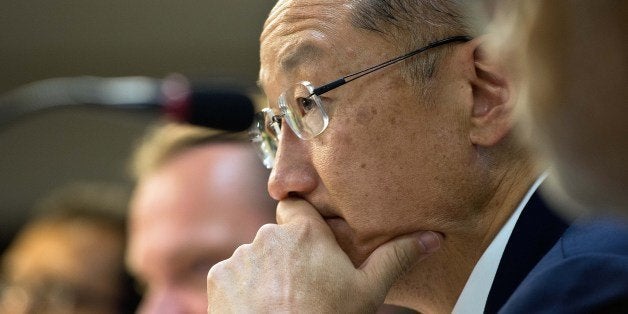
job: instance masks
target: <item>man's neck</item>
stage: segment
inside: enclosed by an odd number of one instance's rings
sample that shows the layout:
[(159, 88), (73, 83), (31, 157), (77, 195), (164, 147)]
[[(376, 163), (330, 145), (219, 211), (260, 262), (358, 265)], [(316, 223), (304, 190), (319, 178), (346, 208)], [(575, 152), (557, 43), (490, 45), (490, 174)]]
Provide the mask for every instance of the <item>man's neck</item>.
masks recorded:
[(503, 173), (496, 179), (495, 192), (490, 195), (482, 207), (477, 209), (478, 216), (472, 221), (468, 221), (467, 226), (446, 235), (446, 240), (441, 250), (419, 264), (409, 273), (398, 281), (392, 289), (388, 299), (395, 303), (410, 307), (425, 313), (451, 313), (454, 306), (472, 271), (478, 260), (511, 215), (533, 183), (539, 177), (539, 172), (530, 164), (524, 164)]

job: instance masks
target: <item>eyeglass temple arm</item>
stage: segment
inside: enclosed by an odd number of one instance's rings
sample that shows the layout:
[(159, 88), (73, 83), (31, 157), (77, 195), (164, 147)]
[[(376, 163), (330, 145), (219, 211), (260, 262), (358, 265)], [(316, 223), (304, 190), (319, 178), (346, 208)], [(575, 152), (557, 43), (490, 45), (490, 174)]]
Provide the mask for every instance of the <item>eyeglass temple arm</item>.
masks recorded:
[(309, 96), (315, 95), (319, 96), (329, 91), (334, 89), (347, 83), (346, 77), (344, 77), (329, 83), (313, 89), (312, 94)]
[(426, 46), (398, 57), (389, 60), (382, 63), (355, 73), (350, 74), (332, 82), (313, 89), (312, 94), (309, 96), (314, 95), (319, 96), (327, 92), (358, 78), (387, 66), (403, 60), (422, 52), (448, 43), (459, 41), (464, 41), (464, 42), (472, 40), (472, 37), (468, 36), (454, 36), (433, 42)]

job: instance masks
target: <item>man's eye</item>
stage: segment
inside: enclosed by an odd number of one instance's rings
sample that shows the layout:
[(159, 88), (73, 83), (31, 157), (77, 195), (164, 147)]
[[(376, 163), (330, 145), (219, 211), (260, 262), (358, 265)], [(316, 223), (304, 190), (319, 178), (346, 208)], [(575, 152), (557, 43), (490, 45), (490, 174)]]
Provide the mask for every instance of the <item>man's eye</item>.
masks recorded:
[(313, 99), (312, 98), (308, 98), (300, 97), (301, 98), (297, 98), (297, 103), (298, 103), (300, 108), (305, 112), (307, 112), (313, 109), (315, 105), (315, 103)]

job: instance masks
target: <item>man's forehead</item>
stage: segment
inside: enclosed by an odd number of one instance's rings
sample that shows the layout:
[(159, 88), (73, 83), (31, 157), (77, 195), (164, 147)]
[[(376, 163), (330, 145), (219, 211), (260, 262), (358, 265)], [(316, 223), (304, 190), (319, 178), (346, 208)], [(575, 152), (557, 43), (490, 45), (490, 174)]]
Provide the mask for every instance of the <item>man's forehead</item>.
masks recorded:
[(258, 84), (263, 88), (272, 81), (276, 81), (280, 78), (297, 72), (307, 65), (315, 65), (323, 63), (325, 57), (329, 55), (330, 44), (325, 35), (315, 30), (309, 30), (296, 36), (290, 36), (282, 37), (262, 47), (261, 65)]
[(338, 33), (337, 28), (344, 28), (347, 10), (346, 1), (294, 0), (290, 1), (280, 1), (271, 12), (265, 24), (264, 29), (260, 37), (262, 62), (267, 61), (271, 58), (284, 69), (289, 70), (305, 58), (316, 58), (322, 55), (319, 43), (324, 41), (326, 37)]
[(348, 11), (351, 7), (351, 1), (345, 0), (279, 0), (273, 8), (265, 22), (263, 31), (261, 35), (261, 40), (275, 30), (278, 25), (287, 22), (296, 22), (311, 18), (324, 18), (328, 15), (337, 15)]
[(303, 63), (309, 61), (319, 61), (324, 54), (322, 47), (311, 42), (307, 42), (305, 43), (301, 43), (292, 49), (286, 50), (281, 54), (279, 56), (279, 61), (278, 63), (282, 71), (287, 72), (292, 71)]

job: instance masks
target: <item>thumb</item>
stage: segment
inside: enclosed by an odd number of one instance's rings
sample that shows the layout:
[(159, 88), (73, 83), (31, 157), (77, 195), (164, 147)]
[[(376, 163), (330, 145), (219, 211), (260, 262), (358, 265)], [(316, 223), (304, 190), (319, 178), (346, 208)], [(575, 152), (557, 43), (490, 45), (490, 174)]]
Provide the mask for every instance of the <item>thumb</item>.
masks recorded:
[(398, 237), (382, 245), (375, 250), (362, 265), (361, 269), (367, 278), (367, 282), (378, 285), (387, 291), (394, 284), (397, 279), (411, 268), (419, 261), (428, 256), (439, 249), (443, 237), (438, 233), (430, 231), (425, 231)]

